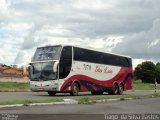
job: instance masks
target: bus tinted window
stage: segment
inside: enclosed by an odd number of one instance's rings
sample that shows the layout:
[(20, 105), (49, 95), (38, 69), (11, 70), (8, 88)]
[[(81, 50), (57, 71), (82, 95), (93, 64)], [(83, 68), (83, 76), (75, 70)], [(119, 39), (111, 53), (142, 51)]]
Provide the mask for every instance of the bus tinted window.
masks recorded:
[(95, 51), (81, 48), (75, 47), (74, 48), (74, 60), (89, 62), (97, 63), (101, 64), (105, 64), (117, 66), (130, 67), (131, 67), (131, 65), (132, 63), (130, 58), (125, 57), (112, 54), (100, 52)]
[(72, 59), (72, 47), (68, 46), (64, 47), (63, 48), (61, 54), (61, 59)]
[(70, 46), (67, 46), (63, 47), (61, 54), (59, 65), (59, 79), (63, 79), (67, 77), (69, 74), (71, 70), (72, 60), (72, 47)]

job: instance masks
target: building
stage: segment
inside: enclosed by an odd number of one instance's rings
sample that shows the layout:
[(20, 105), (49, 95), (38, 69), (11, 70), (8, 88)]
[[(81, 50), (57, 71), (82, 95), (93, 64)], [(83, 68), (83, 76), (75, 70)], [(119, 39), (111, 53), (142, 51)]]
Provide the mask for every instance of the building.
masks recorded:
[(26, 75), (26, 78), (29, 74), (28, 70), (27, 69), (28, 66), (23, 67), (19, 68), (17, 67), (19, 66), (15, 65), (8, 66), (4, 64), (0, 64), (0, 77), (10, 76), (13, 77), (11, 76), (16, 77), (25, 77)]
[(3, 69), (2, 73), (3, 75), (16, 76), (23, 76), (23, 69), (21, 69), (9, 67), (10, 68), (7, 68)]
[(0, 76), (3, 72), (3, 68), (0, 67)]

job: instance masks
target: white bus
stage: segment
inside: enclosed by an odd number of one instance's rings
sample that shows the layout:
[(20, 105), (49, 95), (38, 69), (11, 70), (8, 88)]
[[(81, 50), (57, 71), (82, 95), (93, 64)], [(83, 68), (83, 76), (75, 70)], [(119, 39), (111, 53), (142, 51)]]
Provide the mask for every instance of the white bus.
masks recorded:
[(35, 92), (46, 91), (50, 96), (54, 96), (57, 93), (70, 93), (70, 95), (76, 95), (80, 92), (90, 91), (93, 95), (102, 94), (107, 91), (110, 94), (122, 94), (123, 91), (132, 89), (133, 70), (132, 69), (132, 59), (129, 57), (95, 50), (73, 46), (61, 45), (56, 45), (54, 46), (46, 46), (37, 48), (35, 53), (30, 64), (29, 70), (30, 76), (30, 82), (31, 90)]

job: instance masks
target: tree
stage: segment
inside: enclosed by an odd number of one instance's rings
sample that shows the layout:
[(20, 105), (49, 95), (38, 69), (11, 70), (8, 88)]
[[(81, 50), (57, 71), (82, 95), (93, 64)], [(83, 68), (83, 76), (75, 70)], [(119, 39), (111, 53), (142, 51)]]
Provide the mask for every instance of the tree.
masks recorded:
[(154, 82), (156, 75), (156, 67), (154, 63), (150, 61), (147, 61), (143, 62), (141, 64), (137, 65), (137, 67), (135, 69), (134, 74), (136, 78), (141, 79), (143, 83), (154, 83)]
[(160, 83), (160, 65), (159, 61), (156, 65), (156, 80), (159, 85)]
[(138, 64), (136, 68), (135, 67), (134, 75), (135, 79), (141, 79), (142, 75), (142, 64)]

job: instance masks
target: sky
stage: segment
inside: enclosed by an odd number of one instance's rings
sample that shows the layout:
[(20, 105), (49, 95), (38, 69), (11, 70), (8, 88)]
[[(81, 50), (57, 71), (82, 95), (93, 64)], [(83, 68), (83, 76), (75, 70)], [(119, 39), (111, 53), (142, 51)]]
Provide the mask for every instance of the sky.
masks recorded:
[(67, 44), (76, 45), (86, 47), (90, 47), (98, 49), (102, 49), (103, 51), (130, 56), (133, 58), (133, 67), (142, 62), (147, 60), (155, 63), (160, 61), (160, 0), (34, 0), (0, 0), (0, 63), (11, 65), (16, 64), (21, 65), (25, 65), (30, 62), (36, 48), (44, 45)]

